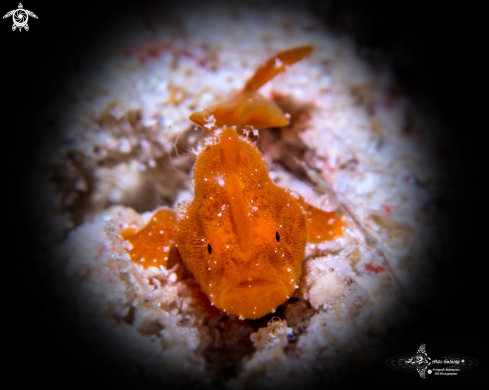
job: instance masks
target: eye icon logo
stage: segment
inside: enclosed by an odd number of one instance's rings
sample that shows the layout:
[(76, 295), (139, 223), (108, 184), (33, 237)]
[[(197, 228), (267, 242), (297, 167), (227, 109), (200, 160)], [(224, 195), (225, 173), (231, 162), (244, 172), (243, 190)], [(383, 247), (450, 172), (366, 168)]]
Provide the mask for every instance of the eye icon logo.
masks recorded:
[(27, 23), (29, 16), (37, 19), (38, 17), (31, 11), (24, 9), (22, 3), (19, 3), (18, 8), (9, 12), (3, 16), (3, 19), (8, 18), (6, 17), (12, 16), (13, 21), (12, 30), (13, 32), (18, 28), (20, 32), (23, 28), (27, 31), (30, 29)]

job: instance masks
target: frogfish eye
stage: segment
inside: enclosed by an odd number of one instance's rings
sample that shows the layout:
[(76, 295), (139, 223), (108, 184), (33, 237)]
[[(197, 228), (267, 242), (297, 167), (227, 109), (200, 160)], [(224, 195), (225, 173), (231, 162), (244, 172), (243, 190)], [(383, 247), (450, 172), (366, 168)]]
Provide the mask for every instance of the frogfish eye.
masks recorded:
[(208, 253), (211, 254), (212, 254), (212, 248), (210, 244), (208, 244), (207, 247)]
[(276, 233), (276, 238), (277, 242), (280, 242), (280, 235), (278, 231)]

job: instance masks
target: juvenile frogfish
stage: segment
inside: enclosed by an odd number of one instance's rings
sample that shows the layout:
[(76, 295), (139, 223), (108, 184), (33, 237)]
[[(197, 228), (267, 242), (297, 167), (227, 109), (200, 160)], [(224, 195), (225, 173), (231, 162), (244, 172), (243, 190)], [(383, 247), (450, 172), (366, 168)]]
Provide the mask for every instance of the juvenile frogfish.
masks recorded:
[(195, 198), (178, 213), (167, 208), (159, 209), (144, 228), (137, 232), (131, 229), (122, 230), (122, 235), (130, 244), (128, 251), (133, 261), (146, 266), (168, 265), (171, 242), (174, 242), (184, 263), (212, 304), (222, 311), (247, 319), (257, 319), (273, 311), (295, 293), (302, 273), (302, 263), (307, 242), (318, 242), (335, 238), (341, 234), (344, 223), (333, 211), (329, 213), (309, 205), (303, 199), (276, 185), (269, 177), (267, 165), (255, 144), (242, 134), (248, 130), (289, 125), (289, 118), (277, 105), (258, 93), (257, 89), (292, 64), (309, 55), (313, 50), (312, 46), (303, 46), (278, 53), (258, 69), (242, 90), (231, 99), (190, 115), (190, 119), (208, 132), (209, 139), (202, 143), (194, 167)]

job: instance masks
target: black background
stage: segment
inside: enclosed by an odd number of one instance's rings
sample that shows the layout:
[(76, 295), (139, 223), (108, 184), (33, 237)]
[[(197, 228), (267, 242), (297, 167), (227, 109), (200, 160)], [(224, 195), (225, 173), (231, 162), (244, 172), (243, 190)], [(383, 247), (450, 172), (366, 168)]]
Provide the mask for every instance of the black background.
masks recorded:
[[(478, 69), (484, 50), (477, 27), (477, 15), (482, 11), (464, 6), (428, 6), (422, 1), (331, 1), (311, 3), (317, 13), (336, 29), (350, 31), (359, 45), (377, 49), (390, 54), (398, 78), (405, 92), (414, 97), (429, 96), (447, 124), (441, 136), (449, 140), (450, 155), (454, 156), (451, 175), (453, 189), (458, 195), (458, 204), (452, 206), (454, 240), (440, 277), (444, 282), (444, 289), (429, 308), (421, 313), (396, 336), (398, 341), (390, 345), (391, 355), (416, 352), (420, 344), (427, 343), (428, 357), (438, 358), (447, 352), (457, 352), (475, 357), (482, 361), (482, 316), (487, 306), (482, 303), (482, 287), (486, 283), (482, 267), (487, 261), (482, 236), (487, 230), (484, 219), (483, 204), (475, 195), (485, 187), (487, 163), (482, 163), (484, 152), (476, 145), (485, 145), (484, 136), (487, 132), (487, 120), (482, 120), (482, 99), (487, 102), (483, 75)], [(46, 292), (42, 273), (36, 271), (36, 252), (31, 250), (33, 240), (28, 206), (36, 207), (36, 192), (26, 185), (28, 174), (35, 163), (33, 153), (43, 135), (33, 133), (33, 121), (56, 91), (56, 86), (63, 82), (65, 70), (75, 62), (79, 54), (90, 50), (91, 46), (102, 40), (112, 21), (116, 20), (121, 2), (40, 2), (31, 0), (23, 3), (25, 8), (33, 11), (40, 19), (29, 19), (30, 31), (11, 32), (11, 18), (2, 20), (0, 25), (2, 97), (2, 193), (7, 196), (4, 205), (4, 233), (2, 278), (4, 345), (9, 347), (8, 358), (12, 363), (4, 376), (14, 378), (20, 387), (27, 385), (45, 385), (56, 387), (97, 383), (96, 387), (114, 388), (122, 384), (116, 379), (121, 373), (121, 367), (111, 371), (109, 365), (94, 359), (95, 351), (92, 346), (85, 346), (67, 329), (55, 321), (57, 307)], [(351, 379), (345, 386), (356, 383), (382, 385), (437, 385), (433, 377), (421, 382), (420, 377), (384, 369), (382, 356), (378, 363), (378, 368), (365, 377)], [(458, 382), (446, 380), (444, 384), (480, 384), (482, 367), (455, 378)], [(17, 7), (17, 1), (3, 3), (3, 14)]]

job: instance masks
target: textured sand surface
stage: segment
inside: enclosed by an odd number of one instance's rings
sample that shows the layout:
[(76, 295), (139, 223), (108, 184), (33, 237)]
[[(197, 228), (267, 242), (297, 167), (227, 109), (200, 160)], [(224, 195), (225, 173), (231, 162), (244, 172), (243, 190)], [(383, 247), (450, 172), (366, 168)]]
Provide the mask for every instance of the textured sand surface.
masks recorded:
[[(151, 27), (135, 16), (126, 32), (85, 58), (78, 75), (73, 76), (45, 116), (56, 120), (56, 129), (46, 142), (36, 176), (44, 204), (37, 209), (41, 223), (37, 228), (53, 256), (43, 259), (52, 272), (52, 287), (66, 298), (66, 312), (89, 339), (100, 344), (137, 382), (143, 379), (177, 385), (234, 388), (274, 388), (278, 383), (288, 388), (339, 380), (356, 359), (365, 360), (382, 350), (381, 336), (404, 321), (433, 285), (434, 257), (446, 235), (443, 215), (434, 204), (446, 182), (432, 129), (433, 123), (415, 111), (409, 99), (392, 93), (392, 81), (388, 69), (373, 68), (361, 59), (349, 38), (333, 36), (312, 15), (304, 11), (278, 12), (271, 6), (218, 8), (206, 7), (181, 15), (167, 15), (155, 9), (149, 18)], [(196, 148), (201, 136), (188, 119), (188, 114), (222, 100), (241, 88), (257, 67), (273, 53), (304, 43), (316, 46), (312, 57), (296, 64), (261, 89), (262, 94), (275, 100), (291, 117), (290, 127), (262, 131), (257, 142), (270, 169), (270, 177), (277, 183), (301, 194), (312, 204), (329, 211), (339, 208), (347, 225), (343, 237), (306, 248), (304, 289), (274, 313), (255, 321), (243, 321), (229, 315), (205, 319), (191, 298), (192, 282), (179, 279), (178, 269), (143, 268), (132, 263), (121, 245), (119, 230), (130, 223), (142, 227), (159, 205), (174, 206), (193, 197), (192, 172)]]

